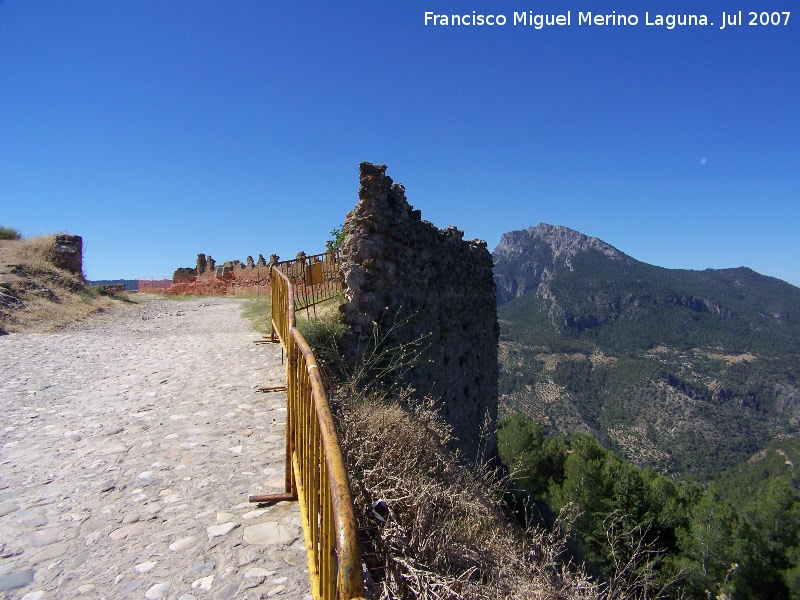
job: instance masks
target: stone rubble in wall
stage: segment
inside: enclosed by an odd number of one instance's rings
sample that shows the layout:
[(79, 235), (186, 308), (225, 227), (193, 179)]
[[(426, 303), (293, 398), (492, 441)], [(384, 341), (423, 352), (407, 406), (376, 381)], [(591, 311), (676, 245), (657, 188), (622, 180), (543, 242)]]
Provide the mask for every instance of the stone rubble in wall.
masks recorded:
[(267, 508), (248, 503), (248, 495), (283, 491), (284, 468), (285, 394), (257, 394), (257, 386), (283, 383), (284, 373), (279, 346), (252, 343), (260, 338), (239, 315), (242, 301), (209, 298), (185, 301), (156, 300), (127, 315), (103, 319), (56, 334), (10, 334), (0, 340), (0, 599), (41, 600), (71, 598), (206, 599), (311, 598), (304, 543), (297, 504), (284, 502)]

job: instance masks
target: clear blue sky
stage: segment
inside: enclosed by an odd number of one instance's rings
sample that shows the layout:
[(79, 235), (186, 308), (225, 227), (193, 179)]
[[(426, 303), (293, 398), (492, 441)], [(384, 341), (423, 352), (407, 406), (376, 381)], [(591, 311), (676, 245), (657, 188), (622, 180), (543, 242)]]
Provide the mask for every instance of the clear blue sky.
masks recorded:
[[(198, 251), (222, 261), (275, 253), (290, 259), (297, 251), (318, 252), (357, 200), (359, 161), (383, 163), (425, 218), (440, 227), (455, 225), (494, 248), (502, 233), (543, 222), (564, 225), (598, 237), (640, 260), (670, 268), (747, 267), (800, 286), (800, 5), (789, 0), (677, 0), (432, 0), (248, 1), (0, 0), (0, 223), (31, 235), (65, 230), (85, 237), (85, 272), (90, 279), (169, 275), (179, 266), (193, 266)], [(507, 15), (506, 26), (437, 27), (424, 25), (424, 13), (473, 13)], [(511, 25), (514, 11), (571, 13), (571, 26), (541, 29)], [(645, 13), (705, 13), (714, 26), (667, 28), (647, 25)], [(578, 26), (579, 12), (637, 14), (638, 26)], [(750, 11), (793, 11), (786, 26), (747, 26)], [(744, 25), (720, 30), (722, 12), (744, 11)]]

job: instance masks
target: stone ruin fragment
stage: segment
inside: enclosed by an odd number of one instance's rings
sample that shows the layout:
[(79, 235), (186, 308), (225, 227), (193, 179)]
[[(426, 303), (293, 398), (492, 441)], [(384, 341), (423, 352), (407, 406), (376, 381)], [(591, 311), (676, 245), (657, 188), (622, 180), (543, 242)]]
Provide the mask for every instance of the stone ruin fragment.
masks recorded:
[(53, 250), (53, 264), (58, 267), (72, 272), (78, 274), (82, 274), (82, 237), (77, 235), (59, 234), (56, 235)]
[(358, 362), (373, 339), (381, 340), (387, 348), (419, 340), (418, 357), (401, 377), (417, 398), (430, 397), (437, 399), (439, 412), (453, 428), (456, 447), (468, 462), (482, 462), (496, 456), (495, 434), (498, 402), (498, 375), (497, 350), (499, 337), (492, 258), (483, 240), (464, 241), (461, 231), (452, 226), (441, 230), (421, 218), (421, 213), (407, 202), (404, 187), (385, 175), (386, 167), (363, 162), (360, 167), (359, 202), (347, 216), (344, 226), (345, 237), (341, 253), (341, 271), (344, 287), (343, 319), (349, 328), (344, 341), (345, 359)]

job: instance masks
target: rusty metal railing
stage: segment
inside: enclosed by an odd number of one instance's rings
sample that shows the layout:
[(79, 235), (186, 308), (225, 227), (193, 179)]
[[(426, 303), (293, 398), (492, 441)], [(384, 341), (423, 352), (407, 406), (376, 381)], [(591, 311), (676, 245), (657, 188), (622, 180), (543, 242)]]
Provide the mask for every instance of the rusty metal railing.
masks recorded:
[(351, 600), (363, 597), (362, 573), (355, 514), (340, 445), (315, 357), (302, 335), (295, 326), (294, 285), (278, 266), (273, 266), (271, 273), (272, 293), (272, 321), (273, 335), (277, 335), (287, 355), (287, 400), (285, 493), (272, 496), (250, 496), (252, 502), (261, 502), (288, 499), (299, 500), (305, 539), (312, 593), (315, 600)]
[(307, 308), (334, 297), (341, 293), (341, 283), (339, 273), (339, 250), (331, 248), (324, 253), (307, 256), (303, 253), (299, 254), (297, 258), (276, 263), (282, 273), (292, 284), (294, 291), (295, 309)]

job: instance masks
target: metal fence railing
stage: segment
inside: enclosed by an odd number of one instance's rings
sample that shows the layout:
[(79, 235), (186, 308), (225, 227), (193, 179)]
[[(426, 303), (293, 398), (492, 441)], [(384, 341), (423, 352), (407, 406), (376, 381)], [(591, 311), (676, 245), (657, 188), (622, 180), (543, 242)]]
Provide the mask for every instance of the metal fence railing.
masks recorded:
[[(289, 498), (299, 500), (305, 539), (312, 593), (315, 600), (351, 600), (363, 597), (361, 562), (355, 514), (340, 445), (320, 373), (313, 353), (295, 324), (295, 291), (291, 278), (282, 271), (290, 260), (280, 266), (274, 265), (271, 271), (273, 337), (277, 335), (287, 355), (286, 368), (287, 384), (286, 463), (285, 493), (273, 496), (251, 496), (250, 501), (259, 502)], [(310, 263), (298, 260), (293, 267), (296, 272)]]
[(307, 256), (301, 253), (297, 258), (276, 263), (282, 273), (291, 283), (294, 289), (296, 309), (307, 308), (334, 297), (341, 293), (341, 283), (339, 271), (339, 250), (331, 249), (324, 253)]

